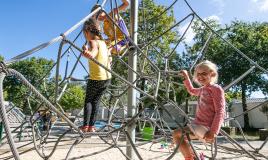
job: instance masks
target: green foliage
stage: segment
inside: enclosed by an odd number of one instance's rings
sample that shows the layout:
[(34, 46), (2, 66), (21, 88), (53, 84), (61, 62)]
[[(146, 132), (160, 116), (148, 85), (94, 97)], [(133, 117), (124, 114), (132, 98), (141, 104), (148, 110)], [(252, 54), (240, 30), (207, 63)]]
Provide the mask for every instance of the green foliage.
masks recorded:
[[(165, 57), (170, 55), (168, 58), (168, 63), (167, 65), (169, 70), (176, 71), (189, 66), (188, 56), (185, 53), (179, 54), (176, 51), (171, 55), (170, 54), (177, 43), (180, 37), (178, 26), (162, 35), (166, 31), (172, 27), (176, 22), (172, 8), (165, 12), (167, 7), (162, 5), (158, 5), (152, 0), (143, 0), (141, 3), (141, 8), (139, 11), (139, 32), (138, 36), (139, 40), (139, 44), (147, 43), (153, 40), (153, 42), (144, 50), (149, 59), (162, 70), (166, 69), (165, 68)], [(160, 78), (164, 80), (160, 84), (159, 97), (166, 99), (168, 98), (175, 101), (182, 103), (187, 95), (187, 93), (183, 88), (183, 86), (171, 85), (170, 91), (171, 92), (167, 93), (167, 83), (171, 83), (173, 81), (177, 82), (182, 81), (178, 78), (168, 77), (165, 81), (164, 76)], [(138, 65), (140, 68), (144, 68), (143, 72), (149, 74), (152, 72), (150, 67), (142, 61), (138, 61)], [(149, 90), (155, 90), (154, 86), (153, 88), (149, 88)], [(140, 67), (145, 66), (147, 67)]]
[[(250, 58), (264, 68), (268, 68), (268, 56), (267, 52), (268, 42), (268, 36), (265, 36), (264, 32), (268, 32), (268, 23), (247, 23), (239, 21), (235, 21), (227, 28), (230, 28), (227, 35), (227, 39), (233, 43), (236, 47), (244, 53)], [(232, 81), (234, 77), (240, 75), (249, 69), (250, 63), (243, 58), (230, 48), (227, 49), (229, 53), (222, 56), (222, 59), (228, 59), (227, 63), (221, 63), (221, 69), (224, 74), (222, 77), (222, 81), (228, 82)], [(262, 90), (263, 92), (268, 93), (267, 83), (268, 81), (263, 76), (263, 72), (256, 68), (253, 73), (247, 76), (240, 84), (244, 83), (247, 87), (246, 88), (246, 93), (248, 93), (248, 96), (254, 91)], [(230, 55), (231, 57), (226, 58)]]
[[(44, 86), (42, 85), (43, 81), (42, 78), (46, 77), (47, 79), (50, 75), (49, 71), (53, 64), (53, 61), (42, 58), (38, 58), (32, 57), (12, 64), (8, 67), (16, 70), (25, 76), (26, 79), (42, 93), (44, 94), (46, 92)], [(29, 91), (23, 84), (22, 86), (22, 82), (18, 79), (16, 77), (10, 76), (5, 79), (4, 83), (4, 87), (6, 99), (4, 100), (11, 101), (16, 105), (16, 106), (24, 109), (24, 108), (27, 104), (26, 98), (24, 98), (28, 95)], [(33, 108), (35, 107), (34, 105)]]
[[(217, 33), (223, 37), (244, 53), (250, 58), (264, 68), (268, 68), (268, 56), (267, 52), (268, 40), (268, 23), (260, 23), (256, 22), (252, 23), (248, 23), (240, 21), (234, 21), (229, 25), (224, 28), (220, 28), (216, 21), (208, 23), (214, 29), (218, 31)], [(222, 85), (226, 85), (233, 81), (236, 78), (241, 75), (249, 69), (251, 65), (246, 59), (239, 54), (232, 48), (218, 37), (214, 36), (210, 42), (207, 50), (205, 58), (214, 62), (218, 65), (219, 69), (219, 81)], [(241, 81), (247, 86), (246, 92), (249, 96), (253, 91), (257, 91), (261, 90), (266, 94), (268, 91), (267, 84), (267, 80), (264, 76), (262, 71), (256, 69), (253, 73), (249, 75)], [(208, 29), (203, 30), (205, 27), (196, 22), (197, 26), (194, 27), (197, 34), (195, 37), (196, 43), (187, 50), (194, 55), (197, 51), (201, 49), (204, 43), (208, 36)], [(238, 86), (232, 87), (233, 91), (241, 92), (241, 86), (237, 85)]]
[[(159, 17), (159, 14), (163, 12), (166, 8), (166, 6), (158, 5), (155, 4), (153, 0), (143, 0), (141, 5), (142, 7), (139, 12), (139, 20), (140, 18), (139, 27), (139, 44), (146, 43), (154, 39), (160, 35), (165, 31), (175, 24), (176, 21), (173, 13), (173, 9), (171, 9), (164, 13)], [(154, 58), (160, 65), (164, 62), (159, 57), (159, 52), (163, 55), (171, 52), (172, 50), (172, 44), (176, 43), (178, 39), (179, 35), (178, 31), (176, 30), (171, 30), (153, 42), (154, 50), (153, 47), (149, 48), (148, 56), (153, 60)], [(157, 53), (155, 49), (157, 49)]]
[[(217, 30), (217, 33), (241, 51), (247, 56), (264, 68), (268, 68), (268, 56), (267, 52), (268, 42), (268, 23), (261, 23), (257, 22), (249, 23), (236, 20), (231, 23), (230, 25), (226, 25), (225, 28), (221, 28), (217, 23), (212, 21), (207, 23), (215, 30)], [(212, 61), (218, 65), (219, 69), (219, 83), (223, 86), (227, 85), (244, 73), (253, 65), (248, 61), (229, 45), (216, 36), (214, 36), (210, 42), (206, 52), (205, 58)], [(246, 110), (246, 97), (250, 96), (252, 92), (261, 90), (264, 93), (268, 94), (268, 81), (265, 77), (263, 72), (259, 69), (255, 69), (252, 73), (247, 76), (236, 85), (231, 88), (230, 92), (236, 92), (232, 94), (241, 94), (242, 101), (244, 110)], [(187, 50), (194, 55), (197, 51), (201, 49), (204, 44), (204, 41), (207, 39), (209, 31), (206, 27), (199, 24), (201, 23), (196, 23), (195, 30), (197, 31), (197, 35), (195, 37), (196, 43), (191, 47)], [(247, 121), (248, 121), (245, 114), (245, 126), (248, 126)]]
[[(152, 0), (143, 0), (140, 5), (138, 19), (139, 17), (138, 24), (138, 44), (142, 49), (144, 54), (146, 54), (152, 62), (162, 70), (163, 70), (165, 66), (165, 62), (164, 57), (172, 52), (175, 45), (180, 37), (179, 35), (178, 28), (173, 29), (163, 35), (162, 34), (175, 24), (176, 20), (174, 14), (173, 9), (170, 9), (166, 12), (162, 13), (167, 7), (162, 5), (158, 5)], [(175, 71), (189, 65), (189, 63), (185, 62), (183, 58), (187, 59), (188, 58), (186, 54), (180, 55), (175, 51), (168, 59), (168, 68)], [(155, 75), (155, 70), (150, 66), (149, 62), (145, 59), (143, 55), (139, 55), (137, 62), (137, 70), (145, 75)], [(123, 77), (127, 79), (128, 71), (128, 67), (123, 67), (122, 63), (118, 62), (114, 59), (115, 63), (113, 67), (113, 71), (114, 71)], [(142, 79), (136, 83), (138, 87), (147, 91), (151, 94), (155, 91), (155, 85), (150, 85), (150, 83), (147, 84), (144, 79)], [(172, 90), (169, 95), (171, 99), (179, 99), (184, 100), (183, 96), (179, 96), (185, 94), (185, 90), (181, 89), (177, 90), (177, 86), (175, 86), (175, 94)], [(167, 84), (163, 82), (160, 83), (160, 89), (159, 93), (160, 97), (165, 97), (166, 95), (165, 89)], [(130, 19), (129, 10), (123, 14), (121, 14), (124, 18), (126, 24), (130, 25)], [(112, 84), (118, 86), (122, 85), (122, 82), (118, 81), (114, 76), (112, 82)], [(168, 81), (174, 81), (178, 82), (180, 80), (172, 78)], [(153, 40), (152, 44), (145, 47), (143, 46), (147, 44)], [(126, 57), (122, 60), (127, 63), (128, 61), (128, 57)], [(151, 77), (152, 79), (156, 79), (158, 77)], [(149, 104), (144, 104), (149, 107)], [(157, 37), (161, 35), (161, 37)]]
[(227, 111), (229, 112), (233, 111), (232, 110), (233, 102), (232, 104), (234, 98), (235, 99), (240, 99), (241, 101), (242, 97), (242, 93), (240, 92), (236, 92), (228, 91), (230, 92), (225, 92), (225, 99), (227, 104), (226, 108), (227, 106)]
[(232, 92), (230, 91), (225, 93), (225, 98), (227, 103), (231, 103), (233, 99), (241, 99), (242, 95), (241, 92)]
[[(52, 102), (54, 102), (55, 92), (55, 78), (51, 78), (50, 75), (51, 75), (50, 70), (53, 64), (53, 61), (42, 58), (37, 58), (33, 57), (15, 63), (9, 66), (9, 67), (14, 69), (23, 74), (30, 83), (37, 88), (37, 90)], [(4, 83), (5, 96), (5, 100), (14, 102), (13, 103), (17, 106), (24, 109), (25, 113), (29, 113), (29, 111), (26, 97), (29, 95), (30, 90), (25, 87), (20, 80), (12, 76), (13, 77), (7, 77)], [(84, 101), (84, 96), (85, 92), (82, 84), (70, 84), (68, 88), (60, 100), (60, 105), (66, 110), (70, 110), (76, 108), (82, 108)], [(31, 100), (31, 105), (32, 109), (36, 108), (38, 104), (35, 100)], [(60, 88), (63, 86), (59, 86)]]
[(85, 92), (85, 91), (80, 83), (80, 85), (75, 84), (77, 85), (70, 85), (62, 97), (60, 101), (60, 105), (62, 106), (65, 111), (69, 111), (73, 109), (80, 108), (82, 108), (84, 104)]
[[(3, 91), (4, 100), (5, 98), (6, 100), (7, 95), (8, 95), (6, 91)], [(1, 56), (1, 53), (0, 55), (0, 61), (4, 61), (4, 57)]]

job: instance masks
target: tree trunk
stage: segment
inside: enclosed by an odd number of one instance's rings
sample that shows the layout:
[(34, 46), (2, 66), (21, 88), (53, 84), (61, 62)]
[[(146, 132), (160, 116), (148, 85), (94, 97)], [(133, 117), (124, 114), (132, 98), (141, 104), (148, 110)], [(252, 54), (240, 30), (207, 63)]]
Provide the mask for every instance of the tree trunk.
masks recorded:
[[(247, 109), (246, 94), (247, 87), (245, 83), (242, 82), (241, 86), (242, 90), (242, 103), (243, 111), (244, 113)], [(248, 114), (249, 113), (244, 114), (244, 128), (245, 130), (250, 129), (249, 123), (249, 119)]]
[[(141, 90), (144, 91), (145, 91), (145, 78), (142, 78), (141, 81), (142, 81), (140, 85)], [(140, 112), (144, 107), (142, 102), (139, 102), (138, 107), (138, 112)], [(138, 127), (142, 124), (139, 124), (136, 126), (136, 131), (139, 132), (140, 132), (140, 127)], [(140, 118), (144, 116), (143, 112), (142, 114), (139, 115)], [(140, 98), (144, 96), (141, 92), (140, 94)], [(139, 121), (137, 122), (139, 123)]]

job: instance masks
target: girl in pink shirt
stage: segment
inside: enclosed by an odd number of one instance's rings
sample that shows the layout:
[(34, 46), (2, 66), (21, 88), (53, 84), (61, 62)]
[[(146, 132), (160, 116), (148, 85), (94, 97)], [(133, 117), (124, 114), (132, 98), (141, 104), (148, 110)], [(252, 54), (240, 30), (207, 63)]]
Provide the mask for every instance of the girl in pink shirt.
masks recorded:
[[(218, 77), (217, 66), (213, 63), (207, 60), (198, 64), (195, 68), (193, 80), (202, 87), (198, 88), (193, 87), (187, 72), (188, 71), (182, 70), (180, 75), (185, 77), (184, 84), (190, 94), (199, 97), (194, 121), (187, 125), (183, 130), (186, 132), (190, 132), (190, 139), (201, 139), (209, 143), (213, 143), (215, 138), (219, 132), (221, 126), (223, 122), (225, 113), (225, 104), (224, 91), (220, 86), (216, 84)], [(181, 144), (180, 139), (183, 133), (182, 129), (178, 129), (174, 131), (173, 136), (174, 143), (176, 144), (180, 144), (180, 146), (179, 149), (183, 155), (186, 160), (193, 160), (195, 157), (193, 151), (188, 142), (186, 138), (184, 138)]]

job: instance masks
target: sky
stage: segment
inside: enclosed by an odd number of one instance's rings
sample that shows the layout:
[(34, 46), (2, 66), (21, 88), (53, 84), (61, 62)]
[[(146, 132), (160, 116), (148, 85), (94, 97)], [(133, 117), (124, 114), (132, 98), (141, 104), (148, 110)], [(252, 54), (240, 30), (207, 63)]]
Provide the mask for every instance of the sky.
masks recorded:
[[(91, 8), (98, 0), (0, 0), (0, 54), (7, 60), (28, 50), (42, 43), (47, 42), (63, 33), (89, 14)], [(218, 20), (222, 25), (227, 24), (236, 19), (251, 22), (255, 21), (262, 22), (268, 22), (268, 0), (188, 0), (189, 3), (199, 16), (204, 19), (212, 17)], [(44, 57), (50, 59), (55, 59), (58, 49), (58, 43), (57, 43), (35, 53), (34, 56)], [(189, 10), (183, 2), (183, 0), (178, 0), (175, 6), (174, 11), (176, 18), (179, 19), (189, 13)], [(155, 0), (156, 3), (166, 5), (171, 4), (172, 0)], [(194, 34), (190, 31), (187, 35), (186, 40), (190, 42)], [(70, 39), (76, 35), (78, 31), (76, 31), (70, 35)]]

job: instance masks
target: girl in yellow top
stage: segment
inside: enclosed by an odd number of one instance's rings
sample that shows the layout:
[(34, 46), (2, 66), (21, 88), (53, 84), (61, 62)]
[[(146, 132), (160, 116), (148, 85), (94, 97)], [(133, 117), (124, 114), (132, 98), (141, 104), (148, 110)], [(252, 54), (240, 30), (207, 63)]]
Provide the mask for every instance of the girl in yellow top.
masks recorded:
[[(114, 8), (109, 14), (109, 16), (113, 18), (113, 12), (114, 14), (114, 20), (120, 28), (120, 30), (116, 25), (114, 29), (114, 27), (113, 23), (109, 18), (104, 12), (101, 12), (95, 15), (94, 17), (98, 19), (99, 21), (103, 21), (103, 29), (104, 33), (108, 38), (108, 40), (106, 40), (107, 45), (111, 48), (111, 52), (114, 54), (118, 52), (119, 53), (127, 45), (129, 36), (129, 33), (125, 23), (121, 16), (120, 17), (119, 12), (125, 10), (129, 5), (129, 1), (127, 0), (122, 0), (122, 4), (117, 8)], [(95, 5), (92, 9), (91, 11), (94, 11), (97, 7), (98, 9), (99, 5)], [(126, 38), (125, 36), (126, 34)]]
[[(95, 132), (94, 124), (96, 120), (96, 115), (98, 111), (100, 100), (110, 82), (111, 77), (111, 73), (107, 71), (103, 68), (94, 62), (89, 59), (89, 67), (90, 73), (89, 78), (87, 84), (86, 94), (84, 108), (84, 120), (83, 125), (80, 129), (84, 132)], [(110, 52), (107, 47), (105, 42), (102, 38), (99, 25), (95, 19), (90, 19), (84, 23), (83, 29), (84, 35), (88, 43), (83, 46), (83, 55), (87, 58), (93, 58), (110, 70)]]

